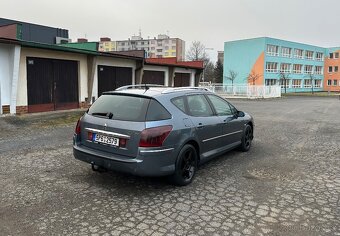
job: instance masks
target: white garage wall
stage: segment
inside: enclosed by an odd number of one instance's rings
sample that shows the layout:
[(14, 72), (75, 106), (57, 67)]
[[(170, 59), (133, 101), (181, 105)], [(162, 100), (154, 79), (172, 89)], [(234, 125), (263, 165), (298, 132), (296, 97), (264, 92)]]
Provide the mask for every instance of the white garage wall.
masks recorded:
[(2, 44), (0, 44), (0, 114), (2, 114), (2, 106), (5, 105), (10, 105), (10, 101), (11, 93), (10, 95), (11, 87), (11, 79), (12, 81), (11, 73), (13, 65), (13, 62), (10, 61), (10, 54), (13, 49), (13, 46), (6, 45)]

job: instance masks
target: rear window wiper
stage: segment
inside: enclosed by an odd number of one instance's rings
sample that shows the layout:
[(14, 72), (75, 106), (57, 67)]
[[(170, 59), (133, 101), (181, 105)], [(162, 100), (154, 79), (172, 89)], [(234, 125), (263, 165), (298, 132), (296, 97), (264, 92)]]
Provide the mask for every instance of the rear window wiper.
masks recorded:
[(91, 113), (90, 115), (96, 116), (100, 116), (109, 117), (107, 118), (112, 119), (113, 115), (113, 113), (111, 112), (94, 112), (96, 113)]

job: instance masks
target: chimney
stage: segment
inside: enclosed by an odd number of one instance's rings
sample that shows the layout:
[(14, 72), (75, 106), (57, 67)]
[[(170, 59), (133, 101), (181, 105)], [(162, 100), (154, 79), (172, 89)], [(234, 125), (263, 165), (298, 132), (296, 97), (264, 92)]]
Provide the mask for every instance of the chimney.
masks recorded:
[(79, 43), (84, 43), (89, 41), (85, 38), (78, 38), (77, 41)]

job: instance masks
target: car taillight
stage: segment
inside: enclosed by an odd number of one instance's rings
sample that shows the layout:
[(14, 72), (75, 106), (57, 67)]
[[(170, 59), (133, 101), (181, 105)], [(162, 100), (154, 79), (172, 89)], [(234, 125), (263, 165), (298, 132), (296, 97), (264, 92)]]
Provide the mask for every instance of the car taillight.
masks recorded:
[(77, 122), (77, 124), (75, 130), (75, 134), (80, 135), (81, 133), (80, 120), (81, 120), (80, 118)]
[(158, 147), (162, 146), (164, 141), (172, 130), (172, 126), (170, 125), (168, 126), (163, 126), (152, 128), (144, 129), (141, 134), (140, 142), (139, 143), (139, 147)]

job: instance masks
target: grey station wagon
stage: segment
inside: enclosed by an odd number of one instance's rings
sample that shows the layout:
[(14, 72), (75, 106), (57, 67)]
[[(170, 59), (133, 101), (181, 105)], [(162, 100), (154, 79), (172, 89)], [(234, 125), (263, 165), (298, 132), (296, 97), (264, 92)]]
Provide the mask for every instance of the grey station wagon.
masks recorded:
[(168, 176), (176, 185), (186, 185), (191, 183), (196, 172), (198, 165), (218, 155), (235, 148), (245, 151), (249, 150), (253, 139), (254, 123), (253, 119), (250, 115), (238, 110), (226, 100), (205, 89), (188, 87), (172, 88), (153, 85), (130, 85), (118, 89), (114, 91), (105, 93), (97, 99), (89, 109), (79, 120), (76, 126), (73, 142), (74, 157), (91, 164), (94, 170), (101, 168), (130, 173), (141, 176)]

